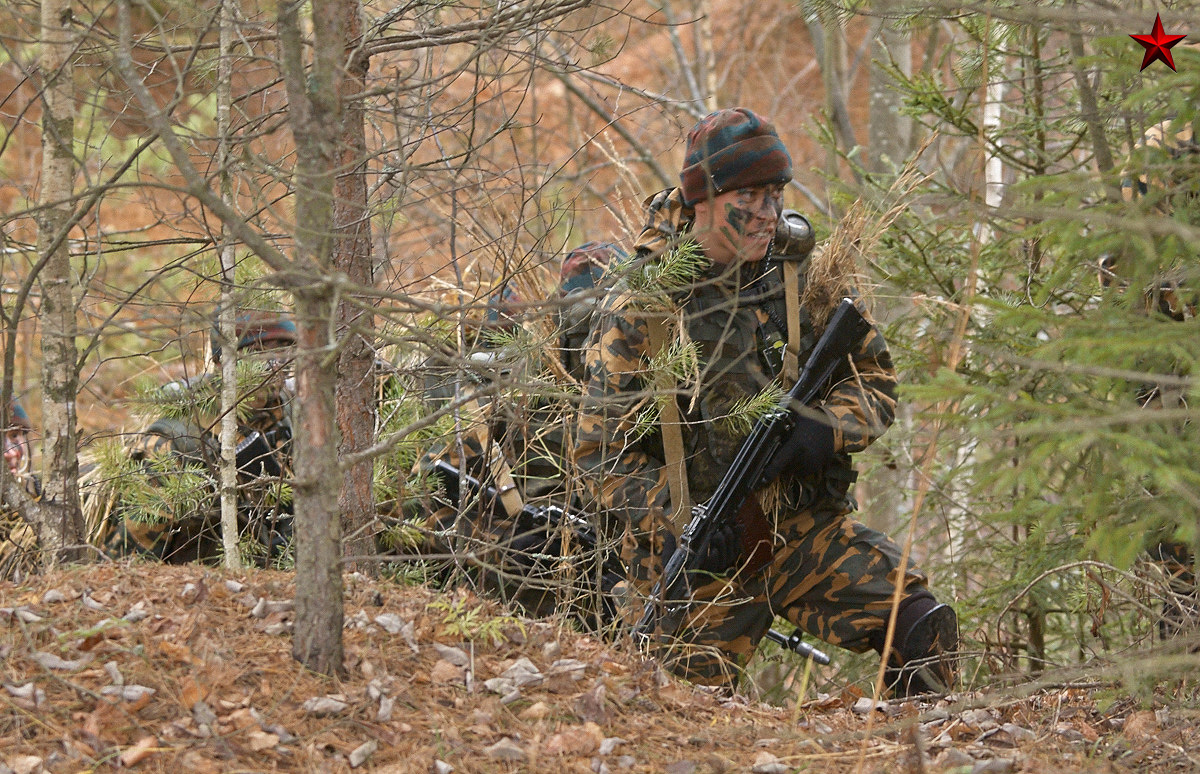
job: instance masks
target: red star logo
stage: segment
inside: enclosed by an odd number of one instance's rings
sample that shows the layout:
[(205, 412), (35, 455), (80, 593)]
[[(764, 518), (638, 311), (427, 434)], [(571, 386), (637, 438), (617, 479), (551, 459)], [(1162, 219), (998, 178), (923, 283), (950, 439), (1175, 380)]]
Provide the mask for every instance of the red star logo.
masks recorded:
[(1166, 35), (1160, 17), (1157, 13), (1151, 34), (1147, 35), (1129, 35), (1146, 49), (1141, 67), (1141, 71), (1156, 60), (1161, 60), (1174, 71), (1176, 70), (1170, 50), (1175, 45), (1187, 35)]

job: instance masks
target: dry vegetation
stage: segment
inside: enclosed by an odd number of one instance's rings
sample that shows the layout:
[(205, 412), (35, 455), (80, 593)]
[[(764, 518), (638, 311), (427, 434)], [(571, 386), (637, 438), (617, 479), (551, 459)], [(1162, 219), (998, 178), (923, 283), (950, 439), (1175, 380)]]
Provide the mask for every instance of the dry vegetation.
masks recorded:
[(26, 774), (133, 769), (149, 772), (305, 771), (467, 772), (843, 772), (1188, 771), (1200, 766), (1200, 736), (1194, 711), (1158, 708), (1115, 697), (1110, 685), (1091, 681), (1027, 691), (953, 695), (935, 703), (890, 702), (875, 709), (853, 684), (796, 706), (776, 707), (739, 697), (730, 700), (673, 679), (625, 647), (606, 644), (548, 621), (526, 621), (464, 591), (451, 594), (354, 576), (348, 579), (346, 626), (347, 677), (338, 681), (307, 672), (290, 657), (292, 578), (286, 573), (134, 564), (76, 567), (19, 585), (0, 584), (0, 685), (0, 770)]

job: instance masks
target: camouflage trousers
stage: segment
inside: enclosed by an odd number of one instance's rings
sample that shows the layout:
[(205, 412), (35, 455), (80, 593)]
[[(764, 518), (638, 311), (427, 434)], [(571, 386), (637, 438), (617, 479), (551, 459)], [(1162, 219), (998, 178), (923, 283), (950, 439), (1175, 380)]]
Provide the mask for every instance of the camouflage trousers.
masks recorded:
[(1194, 558), (1190, 546), (1181, 542), (1165, 540), (1149, 546), (1147, 551), (1150, 561), (1160, 569), (1166, 581), (1168, 592), (1163, 601), (1162, 612), (1158, 627), (1160, 639), (1167, 640), (1185, 633), (1194, 634), (1200, 623), (1200, 590), (1197, 586), (1194, 571)]
[(38, 561), (37, 542), (33, 529), (14, 511), (0, 512), (0, 580), (14, 580), (26, 578), (37, 568)]
[(672, 671), (694, 683), (733, 686), (777, 615), (783, 617), (814, 638), (858, 652), (881, 648), (897, 584), (904, 586), (903, 598), (925, 588), (926, 576), (910, 565), (900, 577), (900, 548), (885, 535), (852, 519), (848, 507), (826, 502), (815, 507), (781, 515), (775, 530), (775, 553), (770, 563), (757, 572), (718, 578), (696, 590), (692, 610), (678, 637), (659, 654)]

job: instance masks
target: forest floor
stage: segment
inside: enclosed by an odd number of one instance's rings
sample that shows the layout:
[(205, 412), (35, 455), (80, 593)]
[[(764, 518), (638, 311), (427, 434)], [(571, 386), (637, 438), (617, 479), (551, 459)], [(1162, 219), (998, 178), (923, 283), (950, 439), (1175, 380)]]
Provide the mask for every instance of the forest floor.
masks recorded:
[(26, 774), (133, 769), (148, 772), (482, 772), (663, 772), (667, 774), (734, 772), (1040, 772), (1200, 770), (1200, 732), (1195, 709), (1113, 698), (1112, 681), (954, 694), (938, 701), (873, 703), (852, 687), (786, 708), (716, 694), (663, 675), (654, 663), (554, 622), (524, 620), (466, 592), (450, 593), (347, 575), (344, 645), (347, 676), (337, 680), (309, 672), (292, 659), (293, 581), (290, 573), (256, 570), (232, 572), (196, 566), (111, 563), (66, 569), (19, 584), (0, 583), (0, 772)]

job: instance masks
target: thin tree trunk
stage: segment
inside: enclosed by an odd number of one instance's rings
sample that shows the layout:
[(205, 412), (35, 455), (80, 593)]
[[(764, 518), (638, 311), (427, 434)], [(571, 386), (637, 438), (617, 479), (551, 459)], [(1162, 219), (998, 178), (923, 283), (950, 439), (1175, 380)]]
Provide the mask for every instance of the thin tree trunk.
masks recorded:
[(289, 104), (289, 120), (296, 143), (295, 196), (296, 265), (306, 274), (295, 291), (298, 346), (296, 368), (298, 422), (295, 449), (293, 486), (296, 530), (296, 616), (292, 656), (316, 672), (333, 675), (344, 671), (342, 633), (341, 525), (338, 510), (338, 488), (342, 480), (338, 467), (338, 438), (336, 422), (336, 356), (331, 324), (335, 314), (335, 285), (329, 281), (335, 237), (333, 199), (338, 155), (336, 145), (341, 128), (343, 63), (346, 49), (344, 0), (315, 0), (311, 3), (313, 36), (311, 65), (307, 66), (299, 16), (305, 0), (290, 0), (279, 5), (281, 55)]
[[(818, 6), (816, 15), (811, 17), (806, 14), (806, 23), (812, 39), (817, 60), (820, 64), (825, 95), (825, 105), (832, 127), (847, 153), (857, 145), (845, 97), (848, 91), (846, 81), (846, 42), (844, 29), (838, 25), (836, 18), (823, 6)], [(833, 178), (839, 177), (840, 158), (836, 148), (830, 148), (827, 153), (826, 172)], [(860, 175), (852, 169), (856, 182), (861, 183)]]
[(871, 49), (869, 119), (869, 145), (872, 171), (881, 172), (892, 166), (899, 168), (908, 152), (912, 131), (912, 119), (902, 114), (903, 98), (882, 65), (893, 62), (906, 78), (911, 76), (911, 41), (907, 34), (885, 20), (878, 34), (872, 38)]
[[(342, 0), (339, 4), (348, 45), (344, 56), (348, 66), (342, 92), (355, 97), (344, 102), (337, 164), (338, 176), (334, 184), (334, 226), (337, 235), (333, 258), (334, 267), (350, 281), (352, 287), (373, 288), (375, 283), (367, 194), (366, 167), (367, 153), (362, 99), (357, 96), (365, 91), (369, 60), (361, 48), (361, 17), (358, 0)], [(337, 311), (340, 347), (337, 392), (337, 422), (341, 437), (340, 454), (342, 458), (372, 446), (376, 413), (373, 335), (374, 317), (365, 307), (374, 303), (370, 297), (348, 298), (340, 297)], [(347, 555), (367, 556), (375, 552), (372, 526), (375, 508), (373, 493), (373, 460), (367, 459), (345, 468), (338, 505), (347, 537), (344, 548)], [(378, 567), (370, 561), (355, 568), (373, 574)]]
[[(221, 408), (220, 451), (221, 523), (224, 563), (226, 569), (240, 569), (241, 563), (238, 542), (238, 494), (236, 460), (237, 404), (236, 365), (236, 313), (233, 289), (235, 281), (233, 240), (228, 228), (222, 223), (222, 243), (220, 247), (220, 262), (222, 283), (219, 321), (221, 361)], [(232, 206), (232, 178), (230, 168), (230, 115), (232, 99), (232, 53), (233, 11), (230, 0), (223, 0), (220, 10), (217, 102), (218, 165), (222, 198)]]
[(71, 219), (74, 170), (74, 98), (72, 58), (75, 38), (70, 0), (44, 0), (41, 7), (41, 71), (44, 75), (42, 143), (43, 152), (38, 229), (39, 253), (47, 260), (41, 273), (42, 301), (40, 313), (42, 328), (43, 510), (44, 520), (35, 527), (46, 562), (51, 566), (78, 555), (82, 547), (84, 529), (78, 494), (78, 465), (76, 431), (76, 398), (78, 383), (76, 335), (77, 331), (75, 281), (67, 240), (57, 238)]
[(337, 455), (334, 357), (330, 357), (329, 327), (333, 303), (327, 287), (314, 291), (301, 291), (296, 294), (298, 346), (296, 373), (299, 408), (293, 482), (296, 528), (296, 619), (294, 628), (293, 657), (311, 669), (322, 674), (337, 675), (344, 671), (342, 633), (343, 622), (341, 524), (337, 511), (339, 477)]

